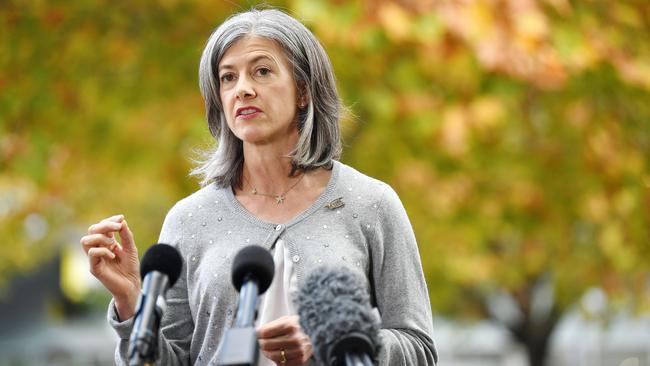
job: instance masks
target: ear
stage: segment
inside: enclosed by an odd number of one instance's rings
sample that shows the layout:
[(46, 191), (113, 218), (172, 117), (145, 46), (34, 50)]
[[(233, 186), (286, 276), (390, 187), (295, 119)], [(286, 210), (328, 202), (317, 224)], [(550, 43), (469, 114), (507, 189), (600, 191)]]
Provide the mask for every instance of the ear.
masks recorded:
[(309, 93), (307, 89), (306, 83), (304, 81), (300, 81), (298, 84), (298, 107), (301, 109), (306, 107), (309, 101)]

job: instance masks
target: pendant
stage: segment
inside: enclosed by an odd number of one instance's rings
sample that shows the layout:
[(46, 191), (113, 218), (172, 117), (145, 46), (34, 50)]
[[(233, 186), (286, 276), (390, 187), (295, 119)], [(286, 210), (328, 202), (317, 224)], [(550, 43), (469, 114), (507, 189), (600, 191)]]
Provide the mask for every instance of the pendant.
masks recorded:
[(278, 204), (282, 204), (285, 198), (283, 195), (277, 195), (279, 196), (275, 196), (276, 202)]

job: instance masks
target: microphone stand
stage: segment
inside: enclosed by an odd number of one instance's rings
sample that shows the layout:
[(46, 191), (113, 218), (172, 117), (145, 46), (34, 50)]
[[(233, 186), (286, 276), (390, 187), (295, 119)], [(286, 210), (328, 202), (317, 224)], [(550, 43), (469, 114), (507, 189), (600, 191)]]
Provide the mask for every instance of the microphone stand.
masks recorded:
[(256, 331), (254, 327), (255, 308), (257, 303), (258, 295), (258, 283), (249, 276), (246, 276), (240, 291), (240, 297), (234, 325), (226, 332), (223, 340), (222, 349), (218, 358), (218, 365), (223, 366), (256, 366), (258, 357), (259, 349)]
[(330, 345), (328, 352), (328, 358), (325, 363), (338, 366), (374, 366), (374, 363), (368, 354), (374, 353), (374, 348), (372, 343), (367, 335), (360, 332), (352, 332), (338, 339), (335, 343)]
[(255, 308), (257, 303), (258, 293), (258, 286), (257, 281), (253, 280), (250, 276), (246, 276), (240, 291), (240, 299), (237, 310), (235, 322), (233, 327), (240, 328), (248, 327), (253, 325), (255, 314)]
[(367, 354), (363, 353), (346, 353), (345, 356), (345, 366), (373, 366), (373, 364), (371, 360)]
[[(135, 315), (136, 319), (134, 326), (136, 333), (132, 334), (129, 347), (129, 366), (144, 366), (153, 365), (156, 360), (158, 348), (158, 334), (160, 321), (166, 306), (165, 300), (163, 296), (158, 296), (155, 300), (143, 295), (148, 293), (162, 293), (161, 289), (163, 289), (167, 286), (168, 282), (167, 276), (157, 271), (152, 271), (149, 275), (145, 276), (143, 287), (143, 294), (139, 299), (139, 303), (137, 307), (138, 311)], [(147, 325), (151, 324), (151, 328), (147, 327), (142, 327), (141, 324)]]

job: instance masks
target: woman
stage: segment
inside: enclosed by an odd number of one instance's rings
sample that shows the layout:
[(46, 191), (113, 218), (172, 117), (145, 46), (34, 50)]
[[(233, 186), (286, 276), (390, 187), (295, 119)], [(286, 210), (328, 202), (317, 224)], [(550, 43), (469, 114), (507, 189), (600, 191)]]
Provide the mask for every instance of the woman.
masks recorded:
[[(311, 340), (301, 329), (292, 296), (311, 270), (322, 265), (346, 265), (366, 277), (373, 304), (381, 317), (381, 352), (379, 359), (382, 365), (435, 365), (437, 356), (432, 337), (432, 321), (428, 295), (414, 235), (403, 207), (394, 191), (384, 183), (368, 177), (337, 161), (340, 151), (338, 122), (340, 106), (331, 65), (320, 43), (300, 22), (277, 10), (253, 10), (230, 17), (210, 36), (200, 63), (199, 78), (210, 130), (218, 142), (215, 149), (194, 173), (202, 177), (203, 188), (175, 204), (165, 219), (159, 241), (176, 246), (184, 257), (184, 267), (180, 279), (168, 293), (168, 305), (161, 324), (160, 361), (161, 365), (192, 364), (201, 365), (215, 362), (219, 344), (225, 331), (232, 324), (238, 296), (230, 281), (231, 260), (242, 247), (253, 244), (264, 246), (274, 253), (276, 272), (272, 285), (260, 302), (257, 332), (261, 350), (260, 365), (301, 365), (314, 363)], [(118, 214), (91, 226), (81, 242), (89, 258), (91, 271), (113, 295), (109, 310), (109, 321), (121, 338), (115, 356), (118, 364), (125, 363), (134, 310), (141, 286), (137, 253), (132, 234), (124, 217)], [(119, 232), (121, 246), (113, 237)]]

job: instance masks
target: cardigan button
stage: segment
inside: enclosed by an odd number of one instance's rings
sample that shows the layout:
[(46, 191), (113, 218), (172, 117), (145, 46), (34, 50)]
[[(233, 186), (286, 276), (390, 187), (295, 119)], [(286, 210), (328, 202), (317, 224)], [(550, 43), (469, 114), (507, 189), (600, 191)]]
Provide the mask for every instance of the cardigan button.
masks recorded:
[(293, 262), (295, 263), (299, 262), (300, 258), (300, 256), (296, 255), (295, 254), (292, 258)]
[(281, 225), (277, 225), (275, 228), (276, 231), (278, 231), (282, 230), (283, 226), (284, 225), (279, 224)]

